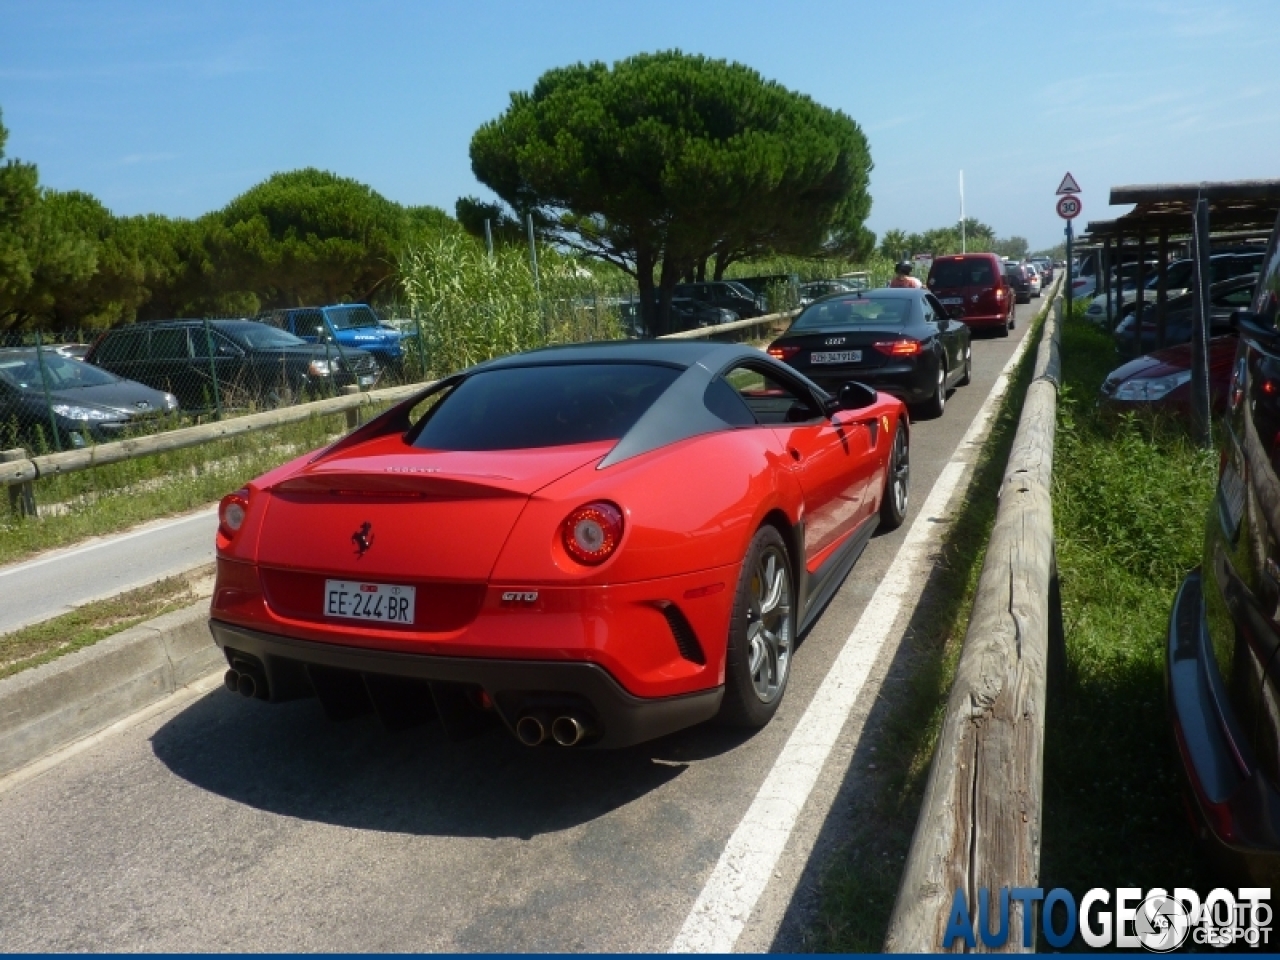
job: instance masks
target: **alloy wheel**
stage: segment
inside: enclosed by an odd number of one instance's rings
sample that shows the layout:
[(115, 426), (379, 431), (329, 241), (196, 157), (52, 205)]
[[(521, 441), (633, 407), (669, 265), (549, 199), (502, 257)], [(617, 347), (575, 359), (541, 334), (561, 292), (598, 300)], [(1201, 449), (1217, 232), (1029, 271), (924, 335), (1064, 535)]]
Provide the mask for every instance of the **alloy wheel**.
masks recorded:
[(769, 545), (759, 556), (750, 584), (750, 598), (747, 612), (748, 670), (756, 696), (763, 703), (769, 703), (778, 697), (786, 682), (793, 644), (792, 593), (791, 579), (785, 555), (777, 546)]

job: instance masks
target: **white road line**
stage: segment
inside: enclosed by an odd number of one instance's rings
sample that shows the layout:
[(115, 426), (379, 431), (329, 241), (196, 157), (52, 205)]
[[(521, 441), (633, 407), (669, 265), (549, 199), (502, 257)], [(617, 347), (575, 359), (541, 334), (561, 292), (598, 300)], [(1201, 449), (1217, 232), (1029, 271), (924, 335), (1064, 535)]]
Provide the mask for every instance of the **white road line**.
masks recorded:
[(75, 556), (112, 546), (134, 538), (148, 535), (175, 526), (204, 519), (216, 515), (218, 508), (214, 507), (168, 521), (142, 527), (121, 535), (113, 535), (82, 546), (62, 551), (57, 551), (39, 559), (18, 563), (0, 570), (0, 578), (13, 574), (23, 572), (52, 563), (62, 561)]
[[(942, 516), (956, 489), (971, 469), (971, 448), (982, 441), (998, 404), (1008, 387), (1011, 373), (1030, 344), (1028, 335), (1019, 343), (913, 522), (886, 574), (732, 836), (668, 952), (731, 953), (756, 904), (766, 888), (797, 821), (870, 672), (906, 601), (914, 603), (924, 585), (937, 530), (936, 518)], [(810, 816), (823, 817), (827, 811), (813, 810)]]

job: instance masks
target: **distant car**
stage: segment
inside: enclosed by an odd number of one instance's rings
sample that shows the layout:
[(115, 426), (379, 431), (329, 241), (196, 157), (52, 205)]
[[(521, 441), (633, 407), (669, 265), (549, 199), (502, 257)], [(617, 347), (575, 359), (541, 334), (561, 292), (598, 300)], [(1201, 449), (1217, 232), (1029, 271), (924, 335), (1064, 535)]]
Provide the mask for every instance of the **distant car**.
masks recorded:
[(356, 303), (317, 307), (306, 307), (272, 310), (259, 315), (254, 319), (285, 331), (308, 343), (331, 342), (340, 350), (362, 350), (372, 355), (382, 367), (397, 366), (403, 357), (402, 332), (394, 327), (383, 324), (377, 314), (368, 305)]
[(1277, 617), (1280, 601), (1280, 363), (1280, 221), (1276, 219), (1251, 307), (1237, 317), (1239, 344), (1226, 391), (1224, 415), (1215, 424), (1218, 470), (1217, 489), (1206, 513), (1202, 565), (1184, 579), (1173, 602), (1165, 648), (1167, 703), (1191, 814), (1218, 874), (1231, 886), (1275, 886), (1280, 884), (1280, 628)]
[(577, 344), (505, 356), (462, 371), (421, 390), (325, 450), (287, 463), (222, 499), (210, 628), (227, 661), (226, 685), (243, 696), (276, 703), (314, 695), (334, 720), (372, 711), (389, 722), (438, 718), (451, 737), (502, 726), (527, 747), (621, 748), (716, 718), (738, 727), (764, 728), (782, 703), (801, 635), (823, 609), (875, 532), (904, 522), (910, 481), (909, 422), (900, 401), (851, 382), (834, 397), (748, 344), (651, 341)]
[(323, 396), (345, 385), (374, 386), (381, 371), (371, 354), (353, 348), (340, 351), (330, 344), (312, 344), (272, 326), (249, 320), (211, 320), (207, 328), (202, 320), (175, 320), (132, 324), (107, 331), (93, 344), (86, 361), (123, 376), (175, 394), (185, 410), (211, 409), (217, 400), (230, 407), (250, 403), (274, 406), (298, 401), (305, 396)]
[(941, 303), (928, 290), (907, 288), (881, 288), (854, 293), (834, 294), (809, 305), (796, 319), (786, 333), (768, 347), (770, 355), (795, 368), (828, 391), (838, 390), (839, 385), (852, 379), (896, 396), (916, 407), (926, 417), (942, 416), (950, 389), (969, 383), (971, 372), (971, 334), (965, 323), (950, 319)]
[[(1210, 284), (1216, 283), (1240, 276), (1255, 274), (1261, 266), (1261, 250), (1255, 251), (1232, 251), (1212, 254), (1210, 258)], [(1166, 297), (1172, 299), (1186, 294), (1193, 281), (1194, 260), (1182, 259), (1169, 264), (1166, 269)], [(1111, 296), (1112, 312), (1122, 319), (1134, 311), (1138, 302), (1134, 272), (1131, 268), (1121, 280), (1119, 293), (1114, 288)], [(1093, 298), (1086, 312), (1086, 317), (1099, 326), (1106, 326), (1110, 319), (1107, 308), (1107, 295), (1103, 293)], [(1150, 265), (1146, 275), (1143, 302), (1153, 304), (1158, 300), (1158, 265)]]
[(854, 288), (839, 280), (812, 281), (799, 286), (800, 306), (805, 306), (825, 296), (836, 293), (854, 292)]
[(763, 315), (764, 311), (753, 294), (747, 288), (725, 281), (712, 281), (676, 285), (673, 296), (692, 299), (733, 311), (744, 319)]
[(1029, 262), (1024, 264), (1024, 268), (1027, 272), (1031, 299), (1040, 298), (1043, 289), (1044, 283), (1038, 267), (1034, 264)]
[[(0, 348), (0, 430), (11, 428), (23, 441), (50, 449), (60, 445), (65, 449), (84, 446), (87, 438), (94, 443), (117, 440), (129, 430), (176, 411), (179, 403), (173, 395), (121, 377), (51, 350), (43, 351), (43, 377), (36, 348)], [(56, 426), (58, 441), (53, 440)]]
[(718, 325), (736, 321), (741, 318), (733, 311), (704, 302), (687, 298), (674, 297), (671, 302), (672, 310), (678, 322), (676, 326), (680, 331)]
[(82, 343), (71, 343), (51, 346), (50, 349), (62, 356), (77, 360), (82, 360), (90, 348), (90, 344)]
[(1053, 261), (1048, 257), (1034, 257), (1029, 260), (1040, 270), (1044, 284), (1052, 283), (1054, 276), (1054, 268)]
[(1031, 290), (1030, 273), (1022, 264), (1014, 263), (1006, 263), (1003, 268), (1008, 283), (1012, 290), (1015, 303), (1029, 303), (1031, 299)]
[(929, 271), (927, 285), (953, 319), (959, 319), (972, 329), (995, 329), (1000, 336), (1007, 336), (1015, 322), (1015, 297), (1004, 271), (1003, 261), (993, 252), (942, 256), (934, 259)]
[[(1129, 361), (1108, 374), (1100, 388), (1099, 403), (1115, 412), (1145, 410), (1170, 412), (1189, 423), (1191, 415), (1191, 345), (1184, 342)], [(1212, 338), (1209, 342), (1209, 381), (1211, 406), (1214, 413), (1222, 413), (1236, 355), (1238, 339), (1234, 333)]]
[[(1215, 283), (1210, 289), (1209, 333), (1211, 337), (1233, 331), (1232, 324), (1235, 312), (1249, 306), (1254, 296), (1258, 274), (1250, 274)], [(1148, 305), (1146, 309), (1136, 313), (1131, 311), (1117, 327), (1113, 335), (1120, 356), (1133, 356), (1151, 351), (1156, 348), (1157, 336), (1154, 305)], [(1164, 346), (1170, 346), (1187, 342), (1191, 339), (1194, 320), (1192, 293), (1185, 293), (1166, 302)], [(1135, 327), (1140, 339), (1135, 346)]]
[(837, 279), (848, 286), (850, 290), (855, 291), (863, 290), (871, 288), (871, 282), (870, 273), (863, 271), (857, 271), (840, 275)]

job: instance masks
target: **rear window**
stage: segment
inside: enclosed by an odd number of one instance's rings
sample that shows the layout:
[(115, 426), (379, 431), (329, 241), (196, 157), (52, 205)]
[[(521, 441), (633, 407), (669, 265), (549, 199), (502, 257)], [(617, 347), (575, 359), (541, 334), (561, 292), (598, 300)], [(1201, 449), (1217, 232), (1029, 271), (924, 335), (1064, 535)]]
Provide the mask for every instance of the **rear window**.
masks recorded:
[(935, 261), (929, 285), (943, 287), (983, 286), (995, 283), (994, 274), (989, 259), (979, 259), (955, 261), (951, 260)]
[(615, 364), (573, 364), (495, 369), (471, 375), (434, 407), (412, 441), (415, 448), (470, 451), (524, 449), (620, 439), (681, 373), (679, 369), (651, 364), (619, 363)]
[(825, 300), (808, 306), (792, 325), (791, 330), (807, 330), (849, 325), (868, 324), (883, 325), (887, 324), (900, 325), (906, 321), (912, 301), (905, 298), (881, 299), (853, 296)]

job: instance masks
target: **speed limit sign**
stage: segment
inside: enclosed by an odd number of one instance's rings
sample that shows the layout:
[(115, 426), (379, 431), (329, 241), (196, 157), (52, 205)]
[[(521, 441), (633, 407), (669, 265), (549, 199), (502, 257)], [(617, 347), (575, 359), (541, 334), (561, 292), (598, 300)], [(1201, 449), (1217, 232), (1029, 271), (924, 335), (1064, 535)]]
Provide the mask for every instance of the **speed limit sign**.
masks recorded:
[(1058, 214), (1061, 218), (1069, 220), (1075, 218), (1082, 211), (1082, 205), (1080, 199), (1074, 195), (1066, 195), (1060, 197), (1056, 204), (1056, 209)]

